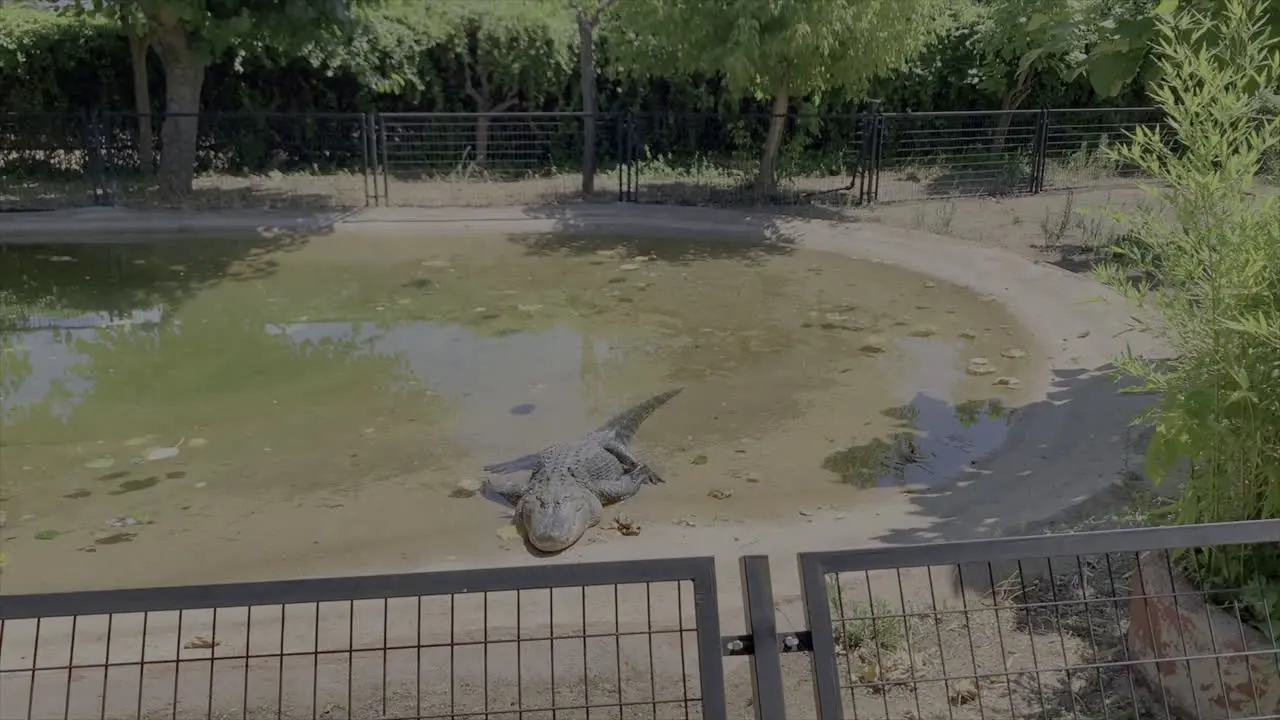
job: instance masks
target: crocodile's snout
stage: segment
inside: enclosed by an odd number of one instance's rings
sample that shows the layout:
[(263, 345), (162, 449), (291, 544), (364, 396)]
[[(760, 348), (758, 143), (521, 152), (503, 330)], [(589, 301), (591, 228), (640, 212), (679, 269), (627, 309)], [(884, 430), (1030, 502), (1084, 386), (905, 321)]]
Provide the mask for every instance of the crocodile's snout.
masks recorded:
[(583, 493), (573, 493), (556, 497), (539, 497), (531, 493), (523, 498), (520, 507), (522, 524), (528, 542), (540, 551), (548, 553), (558, 553), (570, 547), (580, 539), (590, 525), (592, 515), (590, 501)]

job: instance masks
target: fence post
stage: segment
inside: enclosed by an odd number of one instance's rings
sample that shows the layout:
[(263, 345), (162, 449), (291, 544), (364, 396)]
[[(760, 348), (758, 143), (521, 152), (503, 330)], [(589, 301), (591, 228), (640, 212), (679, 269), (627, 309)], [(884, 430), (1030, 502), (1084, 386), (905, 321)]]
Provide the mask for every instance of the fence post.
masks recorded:
[(630, 202), (639, 202), (640, 180), (640, 166), (638, 160), (638, 146), (636, 132), (637, 125), (633, 111), (628, 110), (626, 125), (626, 160), (628, 167), (629, 184), (628, 191)]
[(870, 100), (867, 112), (861, 114), (862, 127), (862, 143), (859, 151), (860, 157), (859, 163), (862, 169), (859, 185), (859, 194), (858, 203), (862, 205), (874, 203), (878, 198), (878, 191), (880, 167), (880, 145), (882, 140), (883, 120), (880, 111), (881, 100)]
[[(380, 170), (383, 182), (382, 200), (385, 206), (390, 207), (389, 192), (389, 170), (386, 123), (385, 116), (378, 112), (375, 117), (377, 128), (375, 135), (375, 152), (379, 157)], [(376, 185), (377, 176), (373, 178)]]
[(786, 710), (776, 618), (768, 556), (753, 555), (740, 557), (740, 568), (748, 634), (752, 641), (751, 662), (752, 685), (755, 714), (758, 720), (785, 720)]
[[(360, 121), (361, 125), (362, 163), (362, 170), (365, 199), (365, 206), (370, 207), (372, 198), (372, 205), (376, 207), (379, 203), (376, 170), (376, 151), (371, 153), (371, 146), (373, 142), (371, 130), (373, 126), (370, 113), (362, 113)], [(372, 194), (370, 190), (370, 180), (372, 176), (373, 182)]]
[(82, 124), (83, 144), (85, 152), (85, 170), (95, 206), (111, 205), (110, 194), (108, 190), (104, 155), (102, 151), (102, 139), (101, 118), (98, 108), (83, 112), (81, 118)]
[(1034, 142), (1033, 161), (1029, 192), (1033, 194), (1037, 194), (1043, 191), (1047, 164), (1047, 147), (1050, 113), (1047, 108), (1041, 108), (1037, 114)]
[(624, 152), (625, 114), (610, 113), (610, 115), (614, 120), (615, 146), (615, 154), (618, 164), (617, 172), (618, 178), (618, 202), (625, 202), (624, 175), (628, 169)]

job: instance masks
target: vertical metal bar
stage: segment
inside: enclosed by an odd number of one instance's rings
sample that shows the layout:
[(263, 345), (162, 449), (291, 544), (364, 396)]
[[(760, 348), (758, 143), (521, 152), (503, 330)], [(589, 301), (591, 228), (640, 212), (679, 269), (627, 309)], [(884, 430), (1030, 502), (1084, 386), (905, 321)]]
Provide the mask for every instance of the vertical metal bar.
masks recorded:
[(628, 110), (626, 117), (625, 149), (627, 160), (627, 168), (628, 200), (633, 203), (638, 202), (639, 186), (639, 169), (636, 146), (636, 123), (634, 114)]
[(751, 657), (754, 704), (757, 720), (785, 720), (786, 712), (774, 601), (768, 557), (763, 555), (753, 555), (739, 558), (748, 634), (752, 637), (753, 651)]
[(370, 123), (368, 113), (362, 113), (360, 117), (360, 134), (362, 153), (362, 175), (365, 198), (365, 206), (369, 208), (371, 197), (373, 197), (373, 204), (376, 205), (376, 175), (374, 183), (374, 194), (370, 194), (370, 138), (369, 133)]
[(718, 600), (714, 562), (708, 562), (699, 568), (693, 580), (694, 604), (697, 639), (699, 673), (701, 688), (701, 719), (706, 720), (727, 720), (727, 709)]
[(625, 115), (611, 114), (614, 123), (615, 143), (615, 149), (618, 165), (617, 171), (618, 177), (618, 202), (626, 202), (624, 187), (624, 175), (628, 170), (626, 159), (624, 155), (624, 149)]
[(800, 567), (802, 598), (813, 644), (812, 663), (816, 713), (818, 720), (843, 720), (834, 632), (827, 590), (821, 558), (803, 552), (798, 557)]
[(873, 116), (873, 127), (874, 131), (872, 145), (870, 203), (878, 202), (878, 193), (880, 181), (881, 163), (883, 153), (884, 133), (885, 121), (877, 106)]
[(1048, 109), (1041, 109), (1037, 116), (1036, 158), (1034, 162), (1033, 185), (1031, 189), (1032, 194), (1043, 192), (1045, 185), (1045, 177), (1047, 170), (1047, 148), (1049, 131), (1050, 113)]
[(377, 140), (380, 144), (381, 158), (381, 172), (383, 180), (383, 191), (382, 195), (383, 201), (386, 206), (390, 206), (389, 191), (389, 169), (386, 124), (386, 118), (379, 113), (379, 131), (377, 136)]

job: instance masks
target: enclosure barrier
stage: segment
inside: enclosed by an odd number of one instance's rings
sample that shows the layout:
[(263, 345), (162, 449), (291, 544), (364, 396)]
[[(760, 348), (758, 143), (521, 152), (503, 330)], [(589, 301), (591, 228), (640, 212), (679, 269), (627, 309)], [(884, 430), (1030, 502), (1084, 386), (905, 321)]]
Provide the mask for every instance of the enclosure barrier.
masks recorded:
[(91, 205), (155, 206), (167, 203), (151, 171), (164, 162), (162, 140), (165, 122), (193, 124), (197, 137), (194, 190), (188, 202), (204, 208), (529, 205), (579, 200), (676, 204), (865, 204), (932, 198), (1039, 193), (1048, 189), (1099, 188), (1129, 181), (1135, 172), (1112, 161), (1102, 150), (1139, 126), (1160, 125), (1162, 114), (1158, 108), (1097, 108), (967, 112), (883, 112), (873, 102), (856, 113), (834, 116), (788, 115), (786, 141), (777, 158), (776, 183), (757, 182), (770, 116), (625, 112), (590, 115), (579, 112), (434, 113), (214, 113), (156, 116), (121, 113), (0, 113), (0, 210), (34, 210)]
[[(1202, 565), (1250, 579), (1249, 563), (1274, 562), (1280, 519), (802, 553), (798, 558), (806, 629), (780, 630), (768, 558), (750, 555), (740, 560), (746, 634), (722, 636), (714, 559), (687, 558), (38, 595), (0, 595), (0, 716), (7, 720), (151, 718), (596, 718), (919, 718), (1273, 718), (1280, 714), (1280, 652), (1271, 618), (1277, 603), (1274, 589), (1230, 586), (1212, 594), (1197, 589), (1184, 561), (1193, 552)], [(748, 692), (725, 671), (738, 655), (749, 657)], [(802, 668), (784, 655), (808, 656)]]

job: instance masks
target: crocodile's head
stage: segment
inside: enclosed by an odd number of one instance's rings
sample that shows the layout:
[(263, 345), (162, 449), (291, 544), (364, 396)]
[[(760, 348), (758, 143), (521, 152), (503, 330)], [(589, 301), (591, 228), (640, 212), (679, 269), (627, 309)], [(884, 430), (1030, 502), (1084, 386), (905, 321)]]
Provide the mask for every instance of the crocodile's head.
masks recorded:
[(590, 492), (576, 482), (538, 483), (521, 498), (517, 509), (519, 524), (523, 527), (527, 541), (535, 548), (545, 553), (559, 553), (577, 542), (593, 522), (593, 497)]

